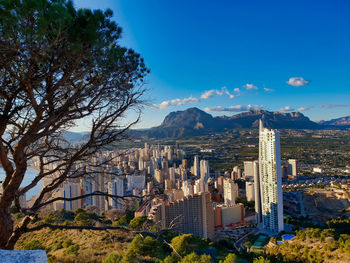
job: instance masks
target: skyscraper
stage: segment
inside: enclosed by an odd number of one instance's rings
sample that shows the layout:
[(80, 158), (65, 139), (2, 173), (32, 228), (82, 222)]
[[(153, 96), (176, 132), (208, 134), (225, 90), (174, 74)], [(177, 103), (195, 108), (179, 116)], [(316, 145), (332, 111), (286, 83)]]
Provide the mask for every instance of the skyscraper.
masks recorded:
[(259, 128), (259, 168), (261, 204), (262, 228), (270, 232), (276, 233), (283, 230), (283, 207), (282, 186), (281, 169), (280, 146), (280, 139), (279, 132), (271, 129), (264, 128), (261, 120), (260, 119)]
[(198, 155), (195, 155), (194, 158), (194, 166), (193, 164), (194, 170), (194, 174), (195, 176), (199, 176), (199, 159)]
[(201, 179), (204, 183), (208, 181), (209, 177), (209, 162), (206, 160), (201, 160), (200, 163), (200, 177)]
[(156, 223), (160, 228), (168, 228), (170, 227), (174, 230), (183, 233), (190, 233), (205, 238), (214, 238), (214, 218), (211, 197), (209, 192), (203, 192), (201, 193), (187, 196), (180, 200), (173, 202), (167, 202), (160, 200), (153, 200), (154, 204), (151, 209), (148, 217)]
[(297, 176), (297, 160), (295, 159), (289, 159), (288, 162), (288, 175), (293, 176), (293, 177)]
[(235, 204), (236, 199), (238, 196), (238, 186), (234, 181), (229, 178), (224, 178), (223, 183), (224, 201), (226, 205), (231, 205)]
[[(108, 182), (108, 193), (112, 195), (120, 196), (124, 196), (124, 180), (122, 179), (118, 178), (111, 182)], [(124, 204), (123, 199), (117, 198), (108, 198), (108, 203), (110, 208), (113, 209), (117, 209), (123, 211), (124, 209)]]

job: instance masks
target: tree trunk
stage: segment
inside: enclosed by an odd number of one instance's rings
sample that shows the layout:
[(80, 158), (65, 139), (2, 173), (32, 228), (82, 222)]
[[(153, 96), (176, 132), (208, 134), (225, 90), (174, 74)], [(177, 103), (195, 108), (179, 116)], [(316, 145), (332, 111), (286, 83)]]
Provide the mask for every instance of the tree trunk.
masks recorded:
[(13, 221), (11, 216), (9, 207), (6, 207), (4, 204), (4, 207), (0, 207), (0, 249), (13, 249), (13, 247), (11, 248), (7, 247), (7, 243), (11, 236), (13, 231)]

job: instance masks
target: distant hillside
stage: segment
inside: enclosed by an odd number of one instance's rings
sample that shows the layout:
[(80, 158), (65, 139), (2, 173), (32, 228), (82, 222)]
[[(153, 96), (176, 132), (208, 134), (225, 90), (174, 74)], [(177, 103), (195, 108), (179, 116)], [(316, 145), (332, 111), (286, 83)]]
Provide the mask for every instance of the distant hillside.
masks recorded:
[(266, 127), (277, 129), (321, 129), (325, 126), (312, 121), (301, 113), (297, 112), (286, 113), (278, 112), (271, 112), (264, 110), (255, 110), (242, 113), (231, 116), (225, 116), (215, 117), (197, 108), (190, 108), (186, 110), (173, 112), (166, 116), (164, 120), (160, 126), (152, 128), (145, 132), (145, 136), (152, 138), (163, 138), (202, 135), (212, 132), (220, 132), (231, 129), (238, 128), (257, 128), (259, 119), (262, 119)]
[[(264, 110), (254, 110), (237, 114), (230, 116), (223, 116), (215, 117), (197, 108), (190, 108), (183, 111), (170, 112), (159, 126), (148, 129), (133, 129), (128, 131), (129, 136), (138, 138), (141, 137), (161, 139), (164, 138), (177, 138), (189, 136), (207, 135), (211, 133), (220, 132), (240, 128), (257, 129), (259, 124), (259, 119), (262, 119), (265, 127), (276, 129), (345, 129), (350, 128), (350, 116), (335, 119), (327, 121), (314, 122), (300, 112), (292, 112), (288, 113), (278, 112), (272, 112)], [(69, 141), (75, 143), (79, 143), (87, 139), (88, 132), (65, 132), (64, 137)]]
[(343, 117), (329, 120), (330, 121), (320, 121), (319, 123), (326, 126), (333, 126), (345, 128), (350, 128), (350, 116), (345, 116), (347, 117)]

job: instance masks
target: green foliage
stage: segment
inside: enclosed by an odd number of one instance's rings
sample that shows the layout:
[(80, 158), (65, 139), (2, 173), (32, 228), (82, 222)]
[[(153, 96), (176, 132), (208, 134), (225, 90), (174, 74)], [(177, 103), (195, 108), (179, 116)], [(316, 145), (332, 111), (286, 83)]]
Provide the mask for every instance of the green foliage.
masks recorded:
[(102, 263), (117, 263), (121, 262), (123, 257), (120, 255), (114, 254), (116, 253), (112, 253), (110, 254), (109, 254), (106, 258), (102, 260)]
[(260, 256), (259, 258), (255, 258), (253, 262), (254, 263), (270, 263), (270, 260), (268, 259), (263, 258), (265, 257)]
[(143, 225), (148, 221), (147, 216), (138, 216), (140, 217), (136, 217), (131, 220), (129, 224), (129, 227), (136, 230), (141, 230)]
[(63, 241), (62, 246), (63, 248), (67, 248), (75, 244), (74, 243), (71, 239), (65, 239), (67, 240)]
[(77, 225), (92, 225), (93, 223), (93, 221), (91, 220), (89, 215), (83, 210), (84, 212), (77, 213), (74, 219), (74, 223)]
[(45, 250), (45, 248), (39, 240), (32, 240), (30, 241), (25, 244), (24, 243), (23, 249), (26, 250)]
[(58, 241), (54, 246), (53, 250), (54, 248), (54, 250), (58, 250), (63, 248), (63, 241)]
[(350, 234), (350, 217), (346, 218), (338, 218), (330, 220), (329, 220), (325, 223), (327, 224), (329, 228), (331, 228), (335, 229), (336, 232), (340, 234), (340, 233), (345, 234)]
[(124, 256), (123, 258), (123, 262), (134, 262), (134, 260), (140, 257), (144, 257), (146, 256), (154, 258), (163, 258), (163, 254), (164, 254), (160, 243), (155, 239), (149, 236), (148, 236), (144, 238), (139, 235), (136, 235), (130, 245), (130, 247), (127, 252)]
[(18, 213), (17, 214), (16, 212), (15, 217), (17, 220), (24, 217), (24, 214), (20, 212)]
[(44, 222), (47, 223), (62, 223), (66, 221), (70, 221), (74, 220), (74, 213), (70, 211), (66, 211), (65, 209), (60, 209), (62, 210), (54, 211), (50, 211), (46, 216), (44, 219)]
[(112, 223), (112, 226), (125, 226), (129, 224), (130, 222), (134, 217), (134, 213), (131, 211), (126, 211), (126, 213), (117, 220)]
[(70, 246), (65, 250), (64, 254), (67, 255), (73, 254), (77, 255), (80, 248), (81, 247), (77, 244), (75, 244)]
[(194, 234), (183, 234), (172, 239), (171, 244), (172, 247), (176, 250), (179, 255), (183, 257), (189, 253), (198, 251), (204, 249), (208, 247), (208, 243), (205, 240), (193, 235)]
[(210, 255), (204, 255), (206, 254), (201, 255), (198, 255), (194, 252), (192, 252), (184, 257), (180, 262), (181, 263), (213, 263), (212, 259), (211, 259)]
[(220, 263), (238, 263), (238, 258), (235, 254), (231, 253), (229, 253), (226, 257), (224, 261), (220, 261)]
[(163, 263), (177, 263), (178, 262), (177, 258), (171, 255), (167, 256), (163, 261)]

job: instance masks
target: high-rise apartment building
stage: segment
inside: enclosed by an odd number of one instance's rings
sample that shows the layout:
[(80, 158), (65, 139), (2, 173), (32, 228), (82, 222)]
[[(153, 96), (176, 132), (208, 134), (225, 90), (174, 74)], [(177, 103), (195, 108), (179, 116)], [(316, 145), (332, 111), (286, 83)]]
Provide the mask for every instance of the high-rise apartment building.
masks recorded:
[[(80, 185), (79, 183), (75, 183), (65, 182), (63, 185), (63, 197), (66, 198), (72, 198), (77, 197), (81, 195), (81, 190)], [(64, 201), (64, 209), (74, 211), (79, 208), (81, 208), (81, 200), (79, 199), (71, 201)]]
[(208, 160), (201, 160), (200, 163), (200, 177), (203, 182), (207, 182), (209, 178), (209, 164)]
[(288, 162), (288, 175), (293, 176), (293, 177), (297, 176), (297, 160), (295, 159), (289, 159)]
[(224, 178), (223, 183), (224, 201), (226, 205), (231, 205), (235, 204), (235, 201), (238, 196), (238, 186), (234, 181), (229, 178)]
[(276, 233), (283, 230), (283, 207), (282, 186), (281, 169), (280, 146), (280, 139), (279, 132), (271, 129), (264, 128), (261, 120), (260, 119), (259, 128), (259, 168), (261, 204), (262, 228), (270, 232)]
[(244, 174), (246, 178), (249, 177), (253, 177), (253, 161), (244, 161)]
[(160, 201), (152, 207), (149, 216), (150, 220), (151, 219), (163, 229), (171, 227), (176, 231), (183, 233), (191, 233), (203, 238), (214, 238), (214, 217), (212, 204), (210, 194), (209, 192), (203, 192), (201, 193), (185, 197), (181, 200), (173, 202)]
[(254, 184), (253, 182), (248, 182), (247, 180), (246, 185), (246, 195), (247, 201), (254, 201), (255, 199)]
[[(124, 196), (124, 180), (119, 178), (118, 178), (111, 182), (108, 182), (108, 194), (119, 196)], [(125, 210), (124, 209), (124, 202), (122, 198), (108, 198), (108, 204), (110, 209), (117, 209), (121, 211)]]
[(194, 168), (193, 172), (195, 176), (199, 176), (199, 159), (198, 155), (195, 155), (194, 158), (194, 162), (193, 166)]

